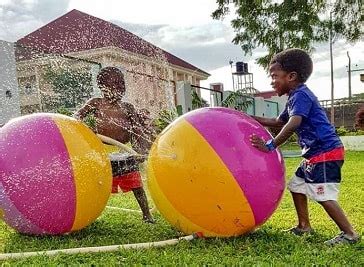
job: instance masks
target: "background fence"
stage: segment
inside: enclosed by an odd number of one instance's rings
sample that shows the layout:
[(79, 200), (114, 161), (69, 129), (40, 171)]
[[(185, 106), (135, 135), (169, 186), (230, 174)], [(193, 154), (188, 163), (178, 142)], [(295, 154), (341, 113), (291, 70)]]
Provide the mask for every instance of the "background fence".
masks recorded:
[[(355, 120), (355, 115), (360, 107), (364, 107), (364, 99), (360, 98), (356, 99), (350, 99), (345, 98), (341, 99), (334, 99), (334, 123), (335, 127), (339, 127), (343, 126), (348, 129), (352, 130), (354, 128)], [(328, 118), (331, 118), (331, 100), (321, 100), (320, 103), (326, 111)]]

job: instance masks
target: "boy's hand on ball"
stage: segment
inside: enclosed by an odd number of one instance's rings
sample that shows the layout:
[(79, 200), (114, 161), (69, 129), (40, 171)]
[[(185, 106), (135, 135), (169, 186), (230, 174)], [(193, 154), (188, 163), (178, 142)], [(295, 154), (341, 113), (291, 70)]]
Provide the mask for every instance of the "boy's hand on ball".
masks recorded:
[(265, 142), (263, 138), (256, 136), (258, 135), (252, 134), (250, 137), (250, 141), (252, 145), (253, 146), (259, 150), (263, 152), (269, 152), (269, 150), (265, 144)]

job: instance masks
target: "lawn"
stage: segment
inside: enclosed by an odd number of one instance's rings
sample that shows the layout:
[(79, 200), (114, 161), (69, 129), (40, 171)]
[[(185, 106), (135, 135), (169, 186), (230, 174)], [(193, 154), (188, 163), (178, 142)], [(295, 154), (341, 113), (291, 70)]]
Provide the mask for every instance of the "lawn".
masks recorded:
[[(190, 242), (185, 241), (173, 246), (143, 250), (122, 250), (112, 253), (85, 254), (79, 255), (60, 255), (53, 257), (39, 256), (22, 260), (13, 260), (6, 262), (12, 264), (57, 265), (61, 264), (114, 265), (139, 265), (143, 264), (158, 265), (238, 265), (339, 265), (364, 266), (364, 259), (363, 242), (353, 246), (343, 246), (332, 248), (327, 247), (322, 243), (339, 232), (337, 228), (318, 204), (310, 201), (310, 206), (312, 223), (316, 231), (313, 235), (302, 237), (293, 236), (281, 231), (295, 224), (295, 213), (289, 193), (285, 192), (284, 198), (278, 209), (268, 222), (255, 232), (245, 236), (222, 239), (216, 238), (195, 240)], [(174, 229), (156, 212), (157, 224), (153, 225), (142, 223), (139, 214), (122, 212), (107, 209), (95, 223), (80, 232), (58, 237), (32, 237), (18, 234), (0, 221), (0, 253), (46, 250), (64, 248), (121, 244), (156, 241), (174, 238), (183, 235)], [(364, 152), (348, 152), (343, 170), (343, 178), (340, 201), (349, 218), (361, 235), (364, 234), (363, 220), (364, 216)], [(138, 208), (131, 194), (116, 195), (110, 199), (109, 205), (130, 208)], [(288, 177), (292, 174), (300, 160), (299, 158), (288, 158), (286, 162)], [(5, 261), (0, 263), (6, 266)]]

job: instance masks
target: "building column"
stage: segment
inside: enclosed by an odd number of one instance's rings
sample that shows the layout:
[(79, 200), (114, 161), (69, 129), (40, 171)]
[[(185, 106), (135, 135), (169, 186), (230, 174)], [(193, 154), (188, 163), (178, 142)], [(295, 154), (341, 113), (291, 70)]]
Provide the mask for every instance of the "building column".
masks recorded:
[(41, 89), (40, 87), (39, 76), (40, 78), (39, 73), (38, 67), (39, 66), (35, 65), (35, 87), (37, 88), (35, 88), (37, 92), (38, 102), (40, 109), (40, 111), (44, 111), (43, 109), (42, 98)]

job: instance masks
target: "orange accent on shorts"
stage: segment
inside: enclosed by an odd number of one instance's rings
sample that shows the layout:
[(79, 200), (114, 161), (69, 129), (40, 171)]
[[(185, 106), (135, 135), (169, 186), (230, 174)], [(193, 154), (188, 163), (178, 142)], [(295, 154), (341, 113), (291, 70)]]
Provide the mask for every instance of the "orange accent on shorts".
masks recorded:
[(119, 193), (118, 189), (120, 188), (124, 193), (131, 191), (133, 189), (139, 188), (143, 187), (141, 176), (139, 171), (134, 171), (136, 172), (131, 172), (127, 174), (117, 176), (113, 177), (112, 189), (112, 193)]
[(334, 161), (344, 160), (344, 158), (345, 152), (343, 147), (339, 147), (341, 148), (336, 148), (327, 152), (314, 156), (311, 158), (307, 160), (309, 164), (313, 164), (321, 162)]

